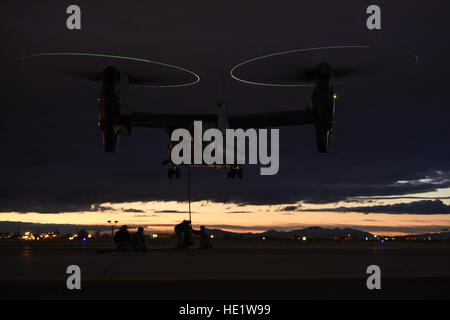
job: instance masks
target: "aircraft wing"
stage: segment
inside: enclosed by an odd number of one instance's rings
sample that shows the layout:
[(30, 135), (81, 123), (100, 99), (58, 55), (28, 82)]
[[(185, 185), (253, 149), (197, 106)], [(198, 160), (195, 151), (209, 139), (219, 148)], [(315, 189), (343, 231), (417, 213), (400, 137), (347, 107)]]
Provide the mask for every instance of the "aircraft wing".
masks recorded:
[[(263, 128), (310, 124), (314, 123), (314, 116), (312, 110), (308, 109), (304, 110), (287, 111), (249, 114), (230, 115), (228, 118), (230, 128), (235, 129), (240, 128), (244, 129), (251, 128)], [(167, 128), (171, 129), (175, 128), (188, 127), (194, 120), (203, 121), (217, 121), (217, 114), (175, 114), (153, 113), (133, 113), (132, 120), (133, 126), (138, 127)]]
[(279, 112), (257, 113), (251, 114), (233, 115), (229, 116), (229, 123), (231, 128), (235, 129), (240, 128), (244, 129), (251, 128), (264, 128), (275, 127), (310, 124), (314, 123), (314, 115), (311, 109), (304, 109), (306, 110), (284, 111)]
[(153, 113), (133, 113), (132, 120), (133, 126), (138, 127), (165, 128), (180, 128), (189, 126), (192, 122), (196, 120), (207, 121), (217, 121), (217, 114), (175, 114)]

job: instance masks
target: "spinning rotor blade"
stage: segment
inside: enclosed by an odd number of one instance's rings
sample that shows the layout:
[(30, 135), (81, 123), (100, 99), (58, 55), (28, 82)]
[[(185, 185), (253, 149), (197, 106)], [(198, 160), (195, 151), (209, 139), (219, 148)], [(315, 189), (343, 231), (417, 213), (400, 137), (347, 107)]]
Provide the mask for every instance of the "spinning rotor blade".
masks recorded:
[[(162, 85), (173, 82), (173, 80), (166, 77), (158, 76), (153, 77), (140, 75), (130, 74), (128, 77), (130, 85), (140, 85), (157, 86)], [(101, 82), (102, 72), (80, 71), (65, 71), (57, 71), (53, 72), (55, 75), (64, 76), (77, 79), (90, 81), (97, 82)]]
[(374, 68), (368, 67), (342, 67), (340, 68), (334, 68), (333, 71), (333, 77), (340, 78), (344, 78), (363, 75), (374, 72)]
[(164, 85), (164, 84), (173, 82), (173, 79), (168, 79), (167, 77), (157, 76), (152, 76), (154, 77), (134, 74), (129, 74), (128, 77), (130, 86), (131, 85), (144, 85), (153, 86)]
[(73, 72), (67, 71), (63, 71), (61, 72), (57, 72), (61, 75), (66, 76), (73, 78), (90, 81), (99, 82), (101, 79), (101, 73), (95, 72), (83, 72), (79, 71)]
[[(320, 72), (317, 67), (308, 69), (307, 68), (288, 72), (278, 75), (259, 77), (258, 76), (258, 80), (271, 83), (312, 83), (319, 72)], [(361, 67), (342, 67), (338, 68), (331, 68), (331, 76), (336, 79), (356, 77), (370, 73), (373, 71), (373, 68)]]

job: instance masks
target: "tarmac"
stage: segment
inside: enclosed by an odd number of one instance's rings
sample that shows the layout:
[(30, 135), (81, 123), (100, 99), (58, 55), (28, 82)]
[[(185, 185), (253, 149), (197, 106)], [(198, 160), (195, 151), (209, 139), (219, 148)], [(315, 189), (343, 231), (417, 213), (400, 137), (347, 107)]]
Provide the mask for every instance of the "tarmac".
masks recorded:
[[(0, 241), (0, 277), (1, 299), (174, 299), (178, 300), (207, 299), (372, 299), (450, 299), (450, 243), (430, 241), (391, 242), (383, 244), (367, 241), (342, 241), (248, 240), (215, 240), (213, 249), (199, 250), (194, 247), (189, 251), (172, 249), (175, 245), (174, 239), (149, 240), (147, 252), (116, 252), (111, 241), (92, 240), (85, 242), (50, 240), (44, 242), (32, 241)], [(69, 290), (66, 285), (67, 276), (66, 270), (69, 265), (78, 265), (81, 270), (81, 290)], [(365, 282), (369, 276), (366, 272), (368, 265), (378, 265), (381, 270), (381, 290), (369, 290)]]

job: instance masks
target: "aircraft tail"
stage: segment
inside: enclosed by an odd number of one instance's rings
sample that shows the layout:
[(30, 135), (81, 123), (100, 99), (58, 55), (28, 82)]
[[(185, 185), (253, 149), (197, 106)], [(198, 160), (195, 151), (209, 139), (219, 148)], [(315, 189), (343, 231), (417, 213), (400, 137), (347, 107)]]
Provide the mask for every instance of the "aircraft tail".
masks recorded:
[(225, 134), (225, 130), (230, 127), (229, 126), (228, 115), (226, 104), (224, 97), (224, 90), (225, 78), (223, 73), (221, 76), (221, 82), (219, 88), (219, 97), (217, 103), (217, 123), (218, 129), (222, 131), (223, 134)]
[(120, 97), (119, 101), (120, 109), (120, 117), (121, 123), (119, 128), (121, 136), (127, 136), (131, 135), (132, 123), (132, 110), (129, 103), (129, 93), (128, 89), (129, 85), (129, 79), (127, 73), (121, 72), (120, 75), (120, 81), (119, 85)]

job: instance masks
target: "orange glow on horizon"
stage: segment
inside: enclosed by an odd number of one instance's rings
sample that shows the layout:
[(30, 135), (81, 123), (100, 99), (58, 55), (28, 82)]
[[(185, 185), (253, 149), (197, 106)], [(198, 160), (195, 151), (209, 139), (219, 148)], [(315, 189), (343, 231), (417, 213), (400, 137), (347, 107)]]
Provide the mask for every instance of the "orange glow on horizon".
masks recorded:
[[(285, 231), (314, 226), (329, 228), (351, 228), (378, 234), (400, 235), (416, 233), (423, 233), (425, 229), (434, 232), (438, 232), (443, 228), (447, 228), (450, 224), (450, 215), (441, 214), (431, 215), (401, 214), (371, 214), (352, 212), (347, 213), (327, 211), (326, 207), (330, 209), (342, 206), (342, 202), (324, 206), (299, 203), (300, 210), (315, 210), (322, 208), (318, 211), (282, 211), (287, 205), (241, 205), (229, 203), (219, 203), (206, 201), (192, 202), (192, 222), (194, 227), (204, 226), (235, 232), (261, 232), (271, 229), (281, 230)], [(107, 220), (117, 220), (119, 225), (140, 225), (145, 226), (147, 230), (162, 232), (172, 232), (174, 225), (185, 219), (189, 219), (188, 203), (169, 201), (165, 202), (153, 201), (149, 202), (103, 203), (92, 207), (91, 211), (75, 212), (48, 213), (44, 214), (33, 212), (24, 213), (12, 212), (2, 212), (0, 220), (47, 224), (97, 225), (108, 226)], [(346, 207), (362, 205), (357, 205), (346, 203)], [(391, 201), (383, 200), (384, 205)]]

